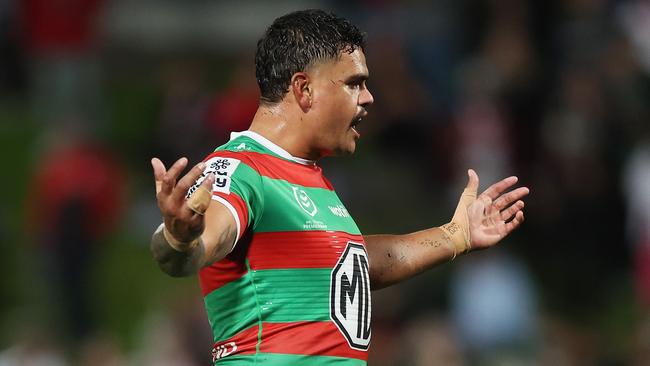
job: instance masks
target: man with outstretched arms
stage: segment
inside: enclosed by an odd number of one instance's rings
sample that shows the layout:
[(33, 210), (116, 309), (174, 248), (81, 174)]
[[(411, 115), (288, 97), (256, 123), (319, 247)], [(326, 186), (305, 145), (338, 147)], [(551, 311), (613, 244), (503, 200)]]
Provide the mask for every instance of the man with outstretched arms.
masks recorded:
[(362, 235), (317, 163), (322, 156), (352, 154), (360, 136), (356, 128), (374, 100), (366, 85), (369, 74), (364, 55), (364, 38), (357, 28), (345, 20), (321, 11), (310, 10), (291, 13), (275, 20), (258, 43), (256, 55), (256, 74), (261, 93), (260, 105), (248, 131), (231, 134), (230, 140), (183, 176), (188, 160), (182, 157), (168, 169), (155, 157), (152, 162), (157, 188), (157, 201), (165, 221), (153, 235), (151, 247), (154, 257), (163, 271), (173, 276), (186, 276), (198, 273), (208, 316), (214, 335), (213, 361), (220, 365), (365, 365), (371, 337), (371, 291), (394, 284), (468, 252), (493, 246), (520, 225), (524, 218), (522, 198), (528, 194), (528, 188), (522, 187), (504, 193), (518, 181), (516, 177), (505, 178), (478, 195), (479, 178), (473, 170), (468, 170), (468, 183), (451, 220), (446, 224), (406, 235)]

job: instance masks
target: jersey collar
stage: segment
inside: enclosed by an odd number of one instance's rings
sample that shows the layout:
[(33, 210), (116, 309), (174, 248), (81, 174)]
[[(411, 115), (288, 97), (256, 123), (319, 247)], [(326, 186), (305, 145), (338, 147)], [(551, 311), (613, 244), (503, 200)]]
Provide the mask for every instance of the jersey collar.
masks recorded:
[(246, 130), (247, 131), (235, 132), (231, 132), (230, 139), (231, 141), (241, 136), (244, 136), (252, 139), (259, 143), (269, 150), (283, 158), (293, 161), (302, 165), (315, 165), (315, 161), (292, 156), (290, 153), (261, 135), (257, 133), (252, 131)]

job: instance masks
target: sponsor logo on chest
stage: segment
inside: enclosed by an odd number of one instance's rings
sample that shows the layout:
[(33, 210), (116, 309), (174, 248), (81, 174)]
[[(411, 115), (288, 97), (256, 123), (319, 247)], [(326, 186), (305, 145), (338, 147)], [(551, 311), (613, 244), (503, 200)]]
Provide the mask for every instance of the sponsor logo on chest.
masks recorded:
[(371, 298), (367, 255), (363, 244), (348, 242), (345, 250), (331, 273), (330, 306), (330, 317), (347, 340), (351, 348), (362, 350), (367, 350), (370, 342), (371, 334), (370, 324), (371, 316)]
[(336, 216), (346, 218), (351, 216), (345, 207), (341, 205), (337, 205), (335, 206), (328, 206), (328, 207), (332, 214)]

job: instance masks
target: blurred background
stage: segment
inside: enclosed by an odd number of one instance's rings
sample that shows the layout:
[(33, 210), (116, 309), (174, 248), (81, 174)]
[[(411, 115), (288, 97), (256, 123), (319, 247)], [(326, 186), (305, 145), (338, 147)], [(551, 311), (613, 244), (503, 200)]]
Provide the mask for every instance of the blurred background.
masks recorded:
[(360, 128), (363, 136), (354, 156), (322, 160), (323, 168), (364, 233), (404, 233), (444, 223), (451, 217), (469, 166), (479, 171), (483, 188), (499, 178), (516, 173), (530, 189), (524, 226), (496, 248), (464, 257), (396, 286), (373, 293), (373, 335), (369, 365), (650, 365), (650, 1), (565, 0), (561, 1), (489, 0), (392, 1), (388, 0), (342, 1), (0, 0), (0, 269), (0, 365), (58, 366), (63, 365), (209, 365), (211, 337), (196, 278), (172, 279), (158, 270), (148, 251), (149, 236), (161, 220), (155, 202), (150, 157), (159, 156), (168, 164), (183, 155), (196, 162), (227, 140), (230, 131), (246, 130), (258, 104), (253, 59), (256, 41), (275, 17), (300, 8), (323, 8), (349, 18), (368, 34), (367, 54), (375, 103)]

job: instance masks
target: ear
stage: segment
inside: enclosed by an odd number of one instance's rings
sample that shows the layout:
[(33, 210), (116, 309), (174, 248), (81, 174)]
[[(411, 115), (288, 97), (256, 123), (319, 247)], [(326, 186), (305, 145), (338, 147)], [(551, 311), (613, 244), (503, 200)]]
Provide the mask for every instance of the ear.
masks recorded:
[(296, 101), (301, 108), (305, 112), (311, 108), (312, 102), (312, 86), (308, 74), (301, 72), (297, 72), (292, 76), (291, 81), (290, 90), (293, 94)]

